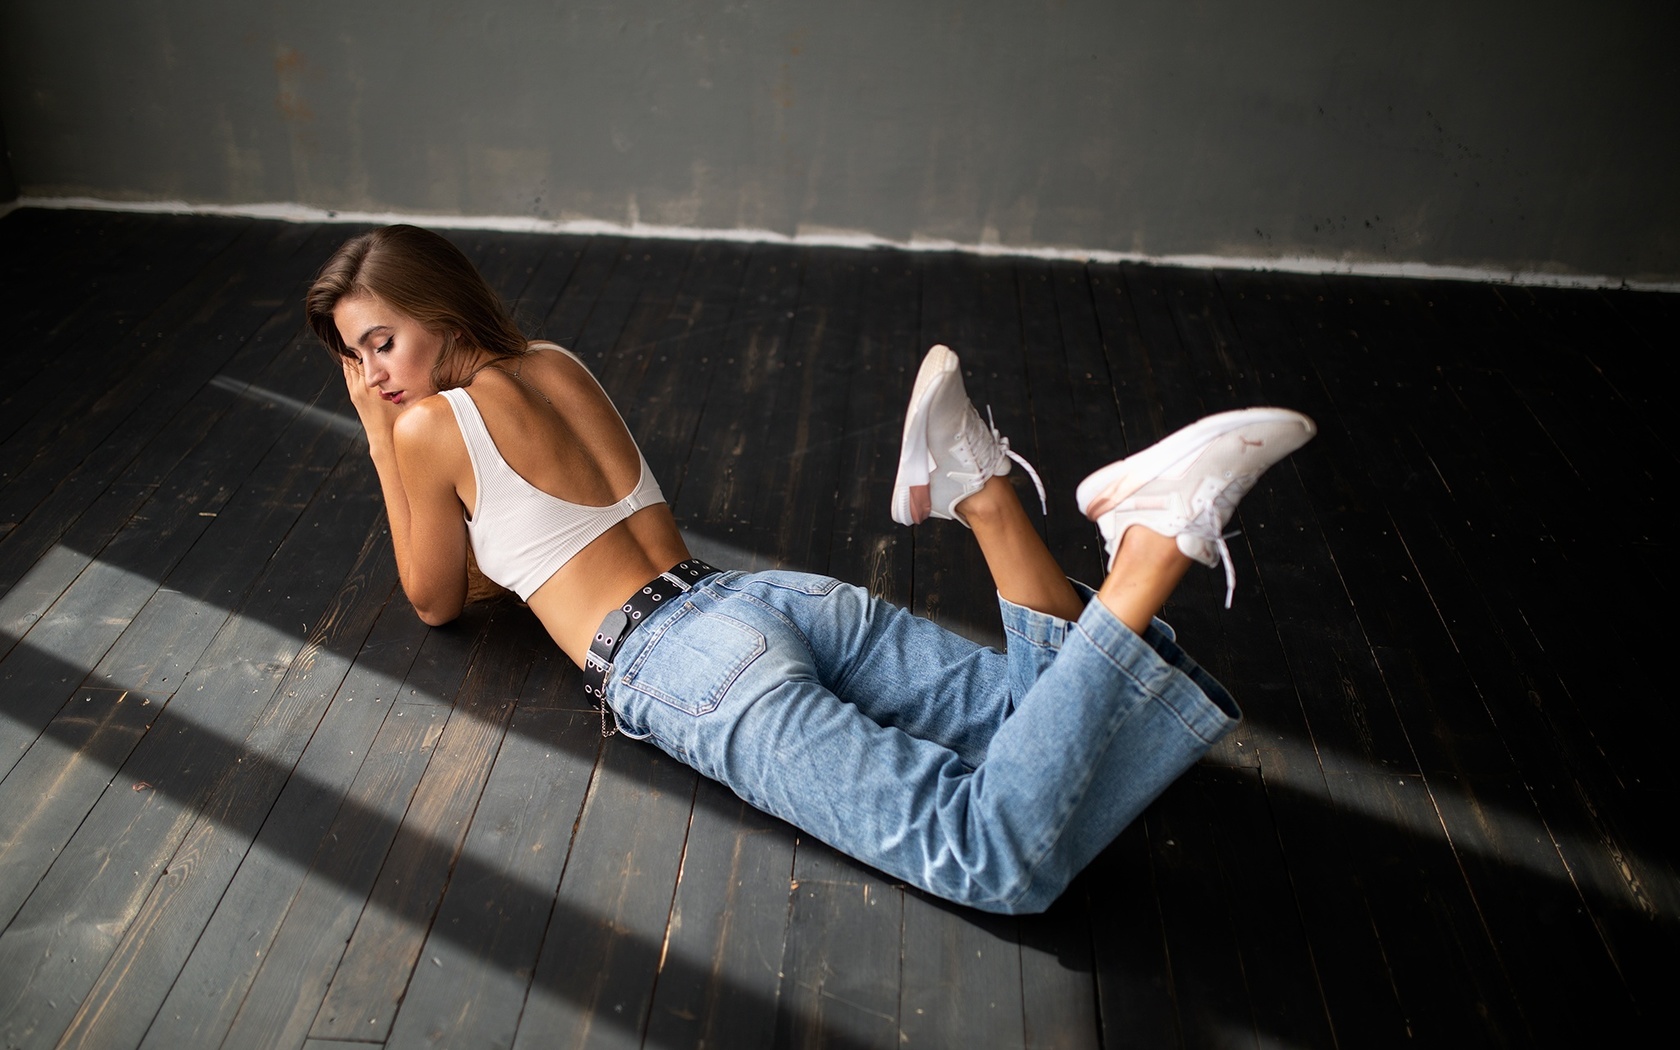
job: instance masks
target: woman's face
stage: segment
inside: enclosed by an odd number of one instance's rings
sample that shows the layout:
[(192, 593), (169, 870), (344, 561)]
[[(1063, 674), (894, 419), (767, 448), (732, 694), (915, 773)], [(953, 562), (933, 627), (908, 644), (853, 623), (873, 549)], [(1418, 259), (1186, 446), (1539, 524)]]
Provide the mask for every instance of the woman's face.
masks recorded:
[(364, 382), (398, 407), (409, 405), (436, 392), (431, 373), (443, 348), (443, 334), (431, 332), (372, 293), (340, 300), (333, 312), (335, 324), (345, 345), (360, 364)]

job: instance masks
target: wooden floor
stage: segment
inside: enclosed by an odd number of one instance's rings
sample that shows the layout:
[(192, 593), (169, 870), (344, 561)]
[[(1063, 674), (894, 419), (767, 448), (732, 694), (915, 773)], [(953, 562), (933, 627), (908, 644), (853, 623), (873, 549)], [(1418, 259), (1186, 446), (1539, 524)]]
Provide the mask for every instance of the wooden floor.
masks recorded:
[(373, 476), (337, 370), (304, 333), (300, 289), (350, 227), (21, 209), (0, 220), (4, 352), (0, 453), (0, 1047), (195, 1047), (1015, 1047), (1609, 1045), (1659, 1012), (1680, 974), (1673, 696), (1661, 678), (1677, 575), (1661, 508), (1676, 477), (1680, 296), (1176, 269), (776, 246), (467, 233), (455, 236), (536, 331), (580, 350), (622, 407), (698, 554), (731, 567), (793, 566), (847, 577), (975, 637), (1001, 643), (986, 574), (966, 532), (948, 522), (901, 530), (887, 515), (902, 406), (921, 351), (940, 340), (962, 351), (971, 393), (1043, 475), (1052, 497), (1045, 535), (1075, 576), (1097, 573), (1096, 531), (1072, 507), (1082, 474), (1208, 411), (1254, 403), (1289, 404), (1317, 417), (1322, 434), (1243, 503), (1235, 608), (1222, 611), (1223, 574), (1198, 570), (1168, 610), (1182, 641), (1237, 694), (1248, 720), (1114, 843), (1046, 916), (1005, 920), (938, 903), (814, 844), (641, 743), (601, 736), (571, 669), (517, 604), (483, 606), (444, 630), (420, 625), (398, 587)]

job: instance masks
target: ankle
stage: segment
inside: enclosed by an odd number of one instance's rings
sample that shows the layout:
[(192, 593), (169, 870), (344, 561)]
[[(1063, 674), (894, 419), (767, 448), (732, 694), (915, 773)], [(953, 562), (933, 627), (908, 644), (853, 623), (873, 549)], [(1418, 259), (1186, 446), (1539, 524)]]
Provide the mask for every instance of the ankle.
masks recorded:
[(1020, 513), (1019, 501), (1006, 477), (994, 476), (987, 479), (980, 489), (957, 503), (953, 509), (973, 530), (978, 522), (981, 527), (998, 524)]
[(1109, 573), (1111, 578), (1125, 570), (1134, 570), (1170, 564), (1180, 560), (1189, 560), (1179, 549), (1176, 537), (1164, 535), (1142, 525), (1129, 528), (1125, 532), (1112, 560)]
[(1127, 529), (1097, 598), (1131, 630), (1141, 636), (1161, 609), (1191, 565), (1191, 559), (1180, 551), (1175, 538), (1164, 536), (1144, 527), (1139, 526)]

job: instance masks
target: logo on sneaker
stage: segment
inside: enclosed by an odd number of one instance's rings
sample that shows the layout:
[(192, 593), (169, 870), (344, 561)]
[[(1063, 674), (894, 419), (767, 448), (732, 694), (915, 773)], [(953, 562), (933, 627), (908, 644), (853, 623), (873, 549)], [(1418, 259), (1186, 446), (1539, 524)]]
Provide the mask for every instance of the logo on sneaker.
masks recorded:
[(1244, 436), (1239, 435), (1239, 439), (1243, 447), (1263, 447), (1265, 441), (1261, 440), (1250, 439)]

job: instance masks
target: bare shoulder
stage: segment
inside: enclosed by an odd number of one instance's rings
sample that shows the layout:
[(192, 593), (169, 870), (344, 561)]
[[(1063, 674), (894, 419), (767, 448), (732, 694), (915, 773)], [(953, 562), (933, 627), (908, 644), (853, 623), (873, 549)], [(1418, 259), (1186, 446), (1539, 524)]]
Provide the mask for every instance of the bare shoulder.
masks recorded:
[(574, 411), (585, 408), (597, 411), (611, 411), (616, 419), (616, 408), (593, 372), (573, 354), (552, 343), (540, 342), (532, 344), (535, 352), (521, 360), (521, 374), (534, 382), (557, 407), (564, 405)]
[(552, 342), (538, 341), (531, 344), (532, 353), (521, 359), (522, 371), (536, 370), (546, 374), (565, 377), (574, 382), (585, 381), (594, 384), (595, 380), (592, 371), (573, 353)]
[(451, 448), (464, 446), (452, 408), (441, 394), (435, 394), (424, 398), (410, 406), (397, 417), (393, 432), (394, 439), (407, 447), (434, 452), (446, 451)]

